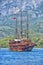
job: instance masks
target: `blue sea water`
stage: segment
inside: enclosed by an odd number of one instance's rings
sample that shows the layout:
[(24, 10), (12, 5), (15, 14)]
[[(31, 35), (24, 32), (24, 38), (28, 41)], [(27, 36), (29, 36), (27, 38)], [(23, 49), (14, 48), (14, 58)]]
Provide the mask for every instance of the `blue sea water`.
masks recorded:
[(35, 48), (30, 52), (14, 52), (10, 51), (7, 47), (7, 49), (3, 48), (1, 49), (0, 50), (0, 65), (43, 65), (43, 48)]

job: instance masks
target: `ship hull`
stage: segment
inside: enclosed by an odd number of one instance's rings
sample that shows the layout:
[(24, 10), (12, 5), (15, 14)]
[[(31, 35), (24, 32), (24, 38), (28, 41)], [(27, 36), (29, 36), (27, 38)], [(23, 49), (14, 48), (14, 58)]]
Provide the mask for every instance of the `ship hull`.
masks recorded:
[(24, 46), (20, 45), (22, 46), (16, 46), (13, 45), (9, 46), (9, 49), (12, 51), (30, 51), (35, 47), (31, 45), (32, 46), (28, 46), (22, 45)]
[(24, 49), (20, 49), (16, 48), (18, 49), (12, 48), (8, 48), (12, 51), (32, 51), (33, 47), (29, 47), (25, 49), (23, 48)]
[(32, 51), (33, 48), (35, 48), (31, 46), (26, 49), (24, 50), (27, 51)]
[(22, 41), (18, 40), (20, 41), (16, 40), (16, 41), (13, 40), (9, 42), (9, 49), (12, 51), (31, 51), (32, 50), (35, 45), (36, 47), (36, 44), (31, 42), (32, 41), (25, 39), (27, 40), (20, 40)]

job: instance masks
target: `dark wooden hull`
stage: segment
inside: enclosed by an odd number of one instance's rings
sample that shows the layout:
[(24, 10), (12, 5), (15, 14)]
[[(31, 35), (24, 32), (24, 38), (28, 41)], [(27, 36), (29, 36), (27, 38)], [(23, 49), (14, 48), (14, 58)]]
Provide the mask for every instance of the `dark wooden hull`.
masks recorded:
[(9, 49), (12, 51), (31, 51), (32, 50), (35, 45), (36, 47), (36, 44), (35, 43), (24, 41), (26, 42), (22, 41), (20, 42), (10, 41), (9, 44)]
[(24, 48), (18, 48), (12, 47), (14, 48), (9, 47), (10, 50), (13, 51), (31, 51), (32, 50), (34, 46), (31, 46), (27, 48), (22, 47)]

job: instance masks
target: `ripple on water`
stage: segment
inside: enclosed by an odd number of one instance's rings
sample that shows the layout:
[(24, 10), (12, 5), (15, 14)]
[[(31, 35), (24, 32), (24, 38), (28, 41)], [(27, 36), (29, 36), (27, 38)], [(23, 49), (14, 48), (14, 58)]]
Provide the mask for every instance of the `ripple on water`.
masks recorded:
[(12, 52), (8, 49), (0, 49), (0, 65), (43, 65), (43, 48), (39, 49), (41, 48), (37, 49), (38, 48), (34, 49), (30, 52)]

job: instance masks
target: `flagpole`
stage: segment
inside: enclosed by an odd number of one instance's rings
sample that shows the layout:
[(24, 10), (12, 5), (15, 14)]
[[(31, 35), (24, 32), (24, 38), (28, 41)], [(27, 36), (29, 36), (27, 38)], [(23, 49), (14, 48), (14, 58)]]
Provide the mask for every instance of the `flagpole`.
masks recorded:
[(27, 16), (26, 27), (26, 37), (28, 40), (28, 13), (27, 11)]
[[(14, 19), (16, 21), (16, 25), (15, 30), (16, 31), (15, 34), (16, 40), (18, 37), (18, 30), (17, 25), (18, 27), (17, 22), (17, 18), (15, 16)], [(14, 1), (15, 3), (15, 11), (16, 13), (16, 9), (17, 5), (16, 0)], [(16, 14), (15, 13), (15, 15), (16, 15)]]
[(15, 30), (16, 31), (15, 34), (16, 40), (18, 37), (18, 33), (17, 22), (17, 18), (16, 17), (12, 18), (16, 21), (16, 25)]

